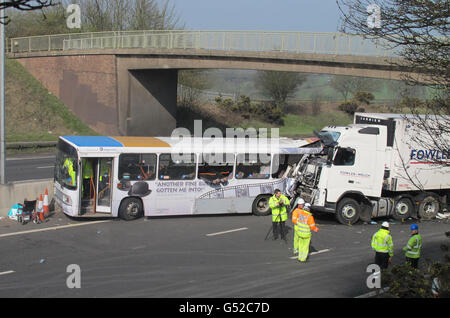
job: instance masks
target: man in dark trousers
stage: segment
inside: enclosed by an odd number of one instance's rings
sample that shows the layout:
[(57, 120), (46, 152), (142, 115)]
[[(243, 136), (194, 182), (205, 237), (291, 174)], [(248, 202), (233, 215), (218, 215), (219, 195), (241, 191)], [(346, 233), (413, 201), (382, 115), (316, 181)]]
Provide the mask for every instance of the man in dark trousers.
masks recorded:
[(280, 190), (276, 188), (274, 195), (270, 198), (269, 202), (269, 206), (272, 211), (272, 219), (274, 240), (278, 239), (278, 234), (281, 233), (281, 239), (286, 240), (285, 222), (288, 218), (287, 211), (287, 207), (289, 206), (290, 202), (288, 198), (282, 194)]
[(387, 269), (389, 264), (390, 264), (393, 256), (394, 255), (393, 250), (394, 249), (393, 244), (392, 236), (390, 235), (389, 226), (389, 222), (383, 222), (381, 229), (376, 232), (372, 237), (371, 246), (375, 253), (375, 263), (382, 269)]
[(412, 267), (417, 269), (419, 261), (422, 244), (422, 240), (421, 236), (418, 231), (418, 225), (416, 224), (412, 224), (410, 228), (411, 232), (411, 236), (406, 246), (402, 248), (404, 252), (405, 250), (405, 256), (407, 261)]

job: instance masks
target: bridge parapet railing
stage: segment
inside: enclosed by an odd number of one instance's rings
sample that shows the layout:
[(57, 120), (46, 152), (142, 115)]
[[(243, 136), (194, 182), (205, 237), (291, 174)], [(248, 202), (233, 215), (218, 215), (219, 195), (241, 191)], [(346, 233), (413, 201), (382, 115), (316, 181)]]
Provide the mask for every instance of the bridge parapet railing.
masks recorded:
[(42, 51), (108, 49), (148, 48), (161, 49), (200, 49), (209, 50), (232, 51), (277, 52), (348, 55), (384, 57), (396, 56), (396, 51), (387, 47), (387, 43), (365, 39), (361, 36), (350, 35), (341, 33), (293, 32), (247, 31), (166, 31), (148, 30), (150, 31), (129, 31), (121, 32), (117, 31), (90, 33), (78, 33), (20, 38), (11, 39), (11, 53), (18, 53)]

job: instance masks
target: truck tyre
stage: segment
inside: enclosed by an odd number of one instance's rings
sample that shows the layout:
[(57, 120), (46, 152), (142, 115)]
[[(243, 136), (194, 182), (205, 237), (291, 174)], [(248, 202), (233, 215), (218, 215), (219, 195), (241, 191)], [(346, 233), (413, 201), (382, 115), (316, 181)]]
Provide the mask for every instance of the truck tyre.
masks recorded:
[(127, 221), (136, 219), (142, 216), (143, 214), (143, 209), (142, 202), (140, 199), (134, 198), (127, 198), (122, 201), (122, 202), (119, 209), (119, 217)]
[(418, 208), (418, 213), (420, 217), (421, 218), (425, 220), (429, 220), (436, 217), (437, 214), (440, 210), (440, 204), (439, 197), (436, 195), (432, 193), (427, 193), (419, 197), (418, 201), (420, 202)]
[(254, 215), (261, 216), (266, 216), (270, 214), (271, 212), (269, 205), (269, 200), (271, 196), (272, 195), (260, 195), (253, 201), (252, 208), (252, 212)]
[(407, 197), (398, 197), (394, 202), (394, 206), (392, 212), (392, 217), (397, 220), (405, 220), (410, 217), (413, 213), (414, 209), (414, 206), (411, 200)]
[(360, 217), (361, 207), (357, 201), (351, 198), (345, 198), (341, 200), (337, 206), (336, 213), (336, 217), (338, 221), (342, 224), (349, 225), (355, 224), (359, 219)]

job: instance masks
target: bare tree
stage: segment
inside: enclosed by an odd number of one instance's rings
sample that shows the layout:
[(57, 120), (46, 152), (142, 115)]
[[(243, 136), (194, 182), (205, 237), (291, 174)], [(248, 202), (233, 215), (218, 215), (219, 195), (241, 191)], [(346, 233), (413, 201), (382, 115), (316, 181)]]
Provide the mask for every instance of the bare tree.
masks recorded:
[(279, 105), (284, 105), (288, 97), (295, 93), (296, 89), (300, 86), (306, 81), (307, 77), (305, 74), (290, 72), (266, 71), (259, 71), (256, 75), (255, 85), (261, 90), (263, 94), (267, 96), (272, 98), (275, 103)]
[[(0, 1), (0, 10), (5, 9), (4, 13), (8, 9), (13, 9), (21, 11), (29, 11), (38, 10), (54, 5), (53, 0), (11, 0), (7, 1)], [(9, 16), (5, 15), (0, 17), (0, 23), (6, 24), (10, 21)]]
[[(417, 145), (425, 149), (435, 149), (447, 154), (450, 147), (450, 98), (449, 94), (450, 56), (449, 26), (450, 8), (448, 0), (336, 0), (341, 13), (342, 20), (341, 31), (354, 34), (359, 34), (376, 41), (382, 40), (388, 48), (395, 49), (401, 62), (391, 62), (393, 66), (401, 66), (405, 71), (402, 79), (409, 85), (425, 85), (434, 88), (434, 96), (425, 102), (419, 107), (411, 105), (409, 111), (414, 115), (406, 117), (410, 123), (426, 133), (427, 137), (412, 141)], [(379, 7), (381, 12), (381, 27), (374, 27), (367, 23), (368, 17), (367, 7), (374, 3)], [(448, 165), (448, 160), (436, 160), (435, 164)]]

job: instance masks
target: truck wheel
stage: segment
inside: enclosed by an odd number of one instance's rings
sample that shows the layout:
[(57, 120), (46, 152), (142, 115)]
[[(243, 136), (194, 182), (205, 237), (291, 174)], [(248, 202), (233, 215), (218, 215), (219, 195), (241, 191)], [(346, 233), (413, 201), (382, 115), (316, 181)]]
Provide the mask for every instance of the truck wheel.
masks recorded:
[(439, 199), (435, 194), (427, 193), (419, 199), (420, 203), (418, 209), (418, 213), (421, 218), (427, 220), (429, 220), (436, 217), (437, 214), (440, 210), (440, 204)]
[(254, 215), (261, 216), (266, 216), (270, 214), (269, 200), (271, 196), (269, 195), (259, 195), (254, 201), (252, 205), (252, 212)]
[(350, 225), (354, 224), (359, 220), (360, 216), (361, 208), (357, 201), (351, 198), (343, 198), (339, 203), (337, 207), (336, 213), (336, 217), (337, 219), (341, 224)]
[(141, 200), (140, 200), (136, 198), (127, 198), (122, 201), (122, 202), (119, 209), (119, 217), (127, 221), (136, 219), (142, 216), (143, 214), (143, 209)]
[(408, 218), (413, 214), (414, 206), (410, 199), (406, 197), (400, 197), (399, 199), (395, 200), (395, 201), (392, 213), (392, 217), (397, 220), (404, 220)]

